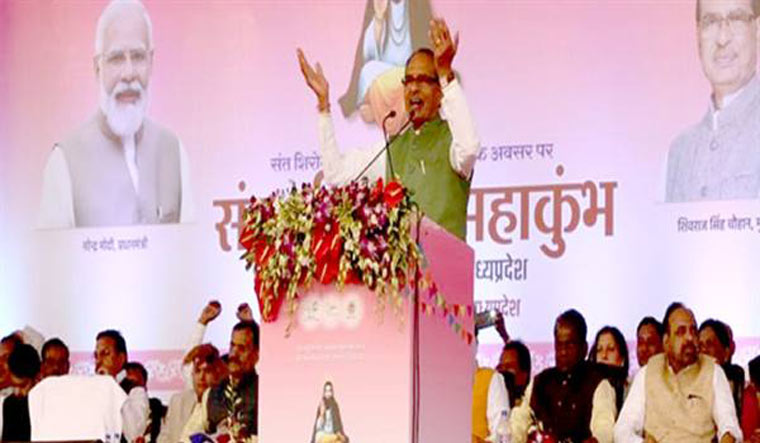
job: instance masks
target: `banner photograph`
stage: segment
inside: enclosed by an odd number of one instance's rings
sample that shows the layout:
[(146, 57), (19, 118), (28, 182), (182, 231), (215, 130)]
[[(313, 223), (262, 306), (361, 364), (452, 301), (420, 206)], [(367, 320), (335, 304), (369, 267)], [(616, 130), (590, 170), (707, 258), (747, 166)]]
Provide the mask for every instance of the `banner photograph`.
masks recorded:
[[(743, 370), (741, 382), (750, 385), (751, 362), (760, 352), (760, 176), (760, 78), (757, 74), (760, 3), (754, 0), (638, 1), (295, 0), (291, 1), (6, 1), (0, 4), (0, 334), (31, 345), (58, 336), (70, 351), (71, 375), (107, 374), (98, 357), (103, 331), (118, 330), (129, 349), (128, 361), (142, 364), (148, 395), (169, 404), (171, 395), (191, 386), (202, 359), (209, 382), (241, 376), (259, 394), (259, 426), (230, 424), (231, 435), (261, 435), (265, 442), (432, 441), (466, 441), (476, 434), (475, 409), (435, 391), (448, 388), (454, 399), (476, 399), (480, 368), (504, 368), (507, 343), (527, 344), (530, 378), (505, 387), (511, 397), (545, 369), (562, 367), (560, 340), (568, 309), (582, 314), (586, 360), (596, 361), (602, 340), (625, 349), (626, 396), (639, 370), (645, 316), (662, 323), (670, 303), (681, 302), (695, 323), (696, 362), (706, 354), (704, 328), (730, 349), (725, 362)], [(255, 363), (239, 360), (236, 337), (256, 341)], [(534, 405), (545, 392), (532, 386), (531, 415), (552, 414)], [(660, 351), (670, 325), (659, 323), (654, 346)], [(464, 379), (437, 378), (437, 370), (448, 365)], [(107, 435), (133, 437), (122, 419)], [(478, 432), (494, 436), (498, 414)], [(9, 349), (0, 354), (0, 371), (6, 371)], [(172, 439), (186, 441), (181, 425)]]

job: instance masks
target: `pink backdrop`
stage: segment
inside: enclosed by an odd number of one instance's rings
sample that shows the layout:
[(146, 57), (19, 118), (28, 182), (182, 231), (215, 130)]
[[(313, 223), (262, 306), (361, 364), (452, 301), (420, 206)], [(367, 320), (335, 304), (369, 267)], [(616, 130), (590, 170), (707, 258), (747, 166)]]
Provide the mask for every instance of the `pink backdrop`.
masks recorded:
[[(348, 85), (365, 5), (360, 1), (224, 2), (145, 2), (154, 26), (155, 57), (149, 115), (177, 133), (189, 154), (196, 209), (194, 224), (44, 231), (34, 230), (45, 161), (53, 144), (87, 118), (97, 107), (97, 85), (92, 65), (95, 22), (105, 2), (55, 2), (11, 0), (0, 5), (0, 333), (31, 324), (48, 336), (61, 336), (87, 361), (97, 332), (111, 326), (123, 330), (135, 358), (155, 359), (155, 374), (170, 374), (184, 348), (201, 307), (210, 297), (220, 299), (226, 310), (207, 332), (207, 338), (225, 349), (237, 302), (254, 302), (252, 279), (238, 259), (241, 251), (223, 249), (216, 226), (223, 216), (217, 201), (241, 199), (312, 178), (316, 170), (275, 171), (271, 159), (317, 152), (315, 99), (302, 82), (295, 58), (295, 47), (303, 47), (310, 59), (320, 60), (330, 81), (333, 107)], [(501, 245), (487, 233), (477, 240), (473, 221), (467, 235), (477, 260), (525, 259), (528, 274), (520, 279), (475, 278), (475, 290), (481, 309), (508, 299), (520, 305), (506, 314), (509, 332), (533, 344), (539, 360), (552, 361), (543, 343), (550, 343), (553, 319), (564, 309), (575, 306), (585, 314), (592, 332), (607, 323), (616, 325), (632, 340), (636, 323), (645, 315), (661, 316), (670, 300), (679, 299), (694, 307), (698, 320), (713, 316), (731, 323), (742, 347), (737, 357), (741, 363), (758, 353), (760, 276), (752, 267), (759, 257), (757, 232), (678, 233), (677, 218), (760, 216), (757, 201), (662, 205), (665, 160), (671, 139), (706, 112), (709, 90), (697, 56), (693, 5), (689, 2), (524, 2), (432, 1), (434, 13), (445, 17), (462, 39), (454, 66), (459, 71), (484, 149), (472, 183), (474, 189), (594, 182), (615, 182), (613, 232), (606, 234), (603, 220), (564, 235), (566, 251), (554, 259), (539, 250), (548, 238), (533, 231), (530, 237)], [(342, 147), (366, 146), (382, 137), (378, 129), (336, 113), (334, 119)], [(142, 238), (148, 239), (146, 250), (92, 253), (82, 249), (87, 240)], [(490, 153), (495, 146), (552, 144), (552, 155), (493, 160)], [(480, 361), (492, 363), (499, 338), (488, 330), (481, 336)], [(154, 389), (176, 386), (177, 378), (166, 377)], [(492, 195), (487, 196), (484, 220), (490, 220)], [(235, 227), (222, 227), (234, 239)]]

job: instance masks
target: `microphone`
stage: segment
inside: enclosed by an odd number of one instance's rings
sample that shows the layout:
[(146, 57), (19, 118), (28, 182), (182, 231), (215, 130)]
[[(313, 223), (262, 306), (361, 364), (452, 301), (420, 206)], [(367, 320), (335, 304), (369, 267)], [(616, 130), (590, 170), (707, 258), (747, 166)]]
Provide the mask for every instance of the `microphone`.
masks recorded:
[(389, 147), (396, 137), (406, 129), (411, 123), (411, 119), (406, 121), (399, 130), (395, 137), (389, 137), (386, 128), (386, 124), (388, 120), (396, 116), (397, 114), (395, 110), (391, 110), (384, 118), (381, 124), (385, 141), (385, 145), (370, 161), (355, 178), (354, 181), (358, 180), (377, 160), (383, 153), (387, 152), (388, 154), (389, 165), (392, 179), (395, 175), (393, 169), (392, 161)]
[(384, 134), (384, 138), (387, 140), (388, 138), (386, 125), (388, 120), (395, 117), (397, 114), (395, 110), (391, 110), (384, 118), (381, 125)]
[(388, 159), (390, 170), (390, 178), (396, 177), (393, 170), (393, 166), (390, 148), (389, 150), (390, 139), (387, 132), (386, 124), (388, 120), (396, 116), (396, 110), (391, 110), (384, 118), (382, 122), (382, 128), (384, 136), (384, 139), (386, 143), (384, 150), (387, 150), (388, 155)]

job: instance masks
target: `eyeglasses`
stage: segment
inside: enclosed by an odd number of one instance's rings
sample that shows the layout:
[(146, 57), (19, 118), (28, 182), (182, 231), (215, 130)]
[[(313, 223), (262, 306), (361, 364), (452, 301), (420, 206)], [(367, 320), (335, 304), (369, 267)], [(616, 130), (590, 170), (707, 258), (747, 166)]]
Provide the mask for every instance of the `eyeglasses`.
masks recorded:
[(423, 74), (418, 75), (406, 75), (402, 80), (402, 84), (406, 86), (410, 86), (413, 84), (423, 85), (428, 86), (432, 86), (438, 84), (439, 80), (437, 76), (431, 76)]
[(128, 60), (137, 68), (141, 68), (146, 66), (150, 57), (152, 56), (152, 50), (138, 49), (134, 49), (130, 50), (117, 50), (102, 54), (100, 56), (109, 67), (117, 68), (121, 68), (126, 64)]
[(724, 23), (728, 25), (729, 30), (732, 32), (743, 32), (747, 30), (751, 22), (756, 18), (755, 15), (749, 12), (741, 10), (736, 10), (729, 13), (727, 16), (723, 16), (715, 14), (705, 14), (699, 21), (699, 25), (701, 30), (704, 34), (713, 35), (719, 31)]

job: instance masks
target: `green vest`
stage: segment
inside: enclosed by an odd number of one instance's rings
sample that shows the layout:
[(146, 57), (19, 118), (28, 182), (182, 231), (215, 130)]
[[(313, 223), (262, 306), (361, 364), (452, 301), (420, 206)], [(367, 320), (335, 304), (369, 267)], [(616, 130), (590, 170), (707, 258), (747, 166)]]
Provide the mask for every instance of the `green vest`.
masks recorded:
[[(462, 178), (452, 169), (450, 161), (451, 132), (446, 121), (438, 118), (423, 124), (418, 133), (410, 129), (399, 136), (390, 144), (390, 153), (395, 175), (405, 187), (412, 191), (412, 197), (419, 205), (426, 216), (465, 242), (467, 205), (471, 182)], [(386, 178), (390, 178), (390, 162), (386, 162)]]

